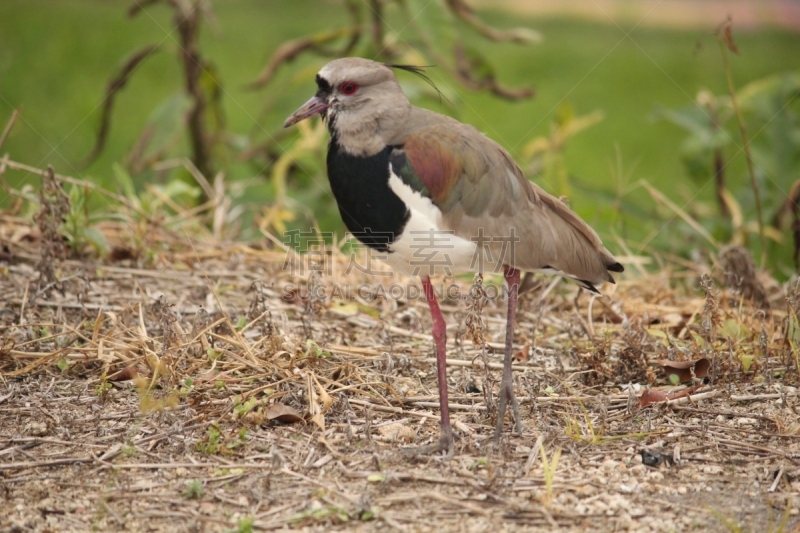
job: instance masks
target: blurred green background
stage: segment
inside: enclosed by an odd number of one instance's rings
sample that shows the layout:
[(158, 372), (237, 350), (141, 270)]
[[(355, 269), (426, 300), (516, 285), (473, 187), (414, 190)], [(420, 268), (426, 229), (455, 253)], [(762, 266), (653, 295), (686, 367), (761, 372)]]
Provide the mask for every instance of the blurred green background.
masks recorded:
[[(691, 256), (693, 251), (707, 251), (706, 241), (636, 183), (646, 179), (724, 243), (735, 236), (737, 222), (717, 213), (711, 154), (717, 148), (724, 155), (726, 184), (745, 217), (742, 234), (758, 259), (760, 251), (754, 231), (755, 211), (738, 129), (730, 115), (724, 64), (713, 31), (728, 15), (724, 10), (685, 24), (658, 23), (658, 7), (641, 20), (628, 17), (567, 17), (556, 12), (543, 16), (485, 2), (475, 7), (483, 20), (497, 28), (528, 27), (542, 34), (540, 43), (491, 42), (457, 20), (452, 29), (481, 54), (477, 63), (508, 87), (533, 86), (534, 97), (514, 102), (461, 86), (439, 66), (427, 72), (448, 99), (440, 102), (419, 80), (400, 74), (416, 104), (437, 109), (472, 124), (507, 148), (536, 180), (554, 193), (568, 195), (573, 208), (597, 228), (612, 250), (625, 255), (617, 240), (624, 240), (634, 254), (655, 250)], [(59, 173), (94, 181), (116, 191), (123, 167), (138, 190), (146, 183), (166, 184), (185, 171), (133, 168), (131, 152), (148, 124), (155, 128), (155, 140), (167, 146), (149, 146), (163, 159), (190, 154), (187, 140), (180, 133), (183, 81), (172, 12), (164, 5), (151, 5), (132, 19), (125, 16), (130, 0), (3, 0), (0, 4), (0, 125), (19, 107), (23, 113), (1, 151), (12, 159), (40, 168), (51, 163)], [(259, 91), (247, 88), (282, 42), (350, 24), (342, 2), (311, 0), (216, 0), (201, 30), (199, 48), (221, 86), (218, 112), (225, 121), (216, 153), (217, 169), (225, 174), (234, 204), (244, 206), (238, 239), (257, 236), (256, 224), (280, 194), (275, 159), (298, 145), (298, 131), (282, 131), (282, 121), (315, 91), (312, 75), (329, 60), (309, 53), (279, 68), (273, 81)], [(730, 55), (732, 79), (741, 96), (765, 207), (765, 219), (771, 219), (800, 173), (800, 139), (797, 73), (800, 66), (800, 33), (760, 23), (741, 30), (734, 19), (734, 39), (742, 55)], [(323, 229), (342, 229), (324, 177), (324, 140), (291, 161), (286, 176), (288, 216), (274, 228), (307, 227), (314, 218)], [(404, 58), (431, 60), (420, 49), (420, 30), (437, 40), (443, 1), (409, 3), (417, 13), (410, 24), (404, 12), (389, 5), (384, 12), (386, 39), (403, 47)], [(95, 143), (107, 83), (130, 53), (148, 44), (159, 44), (159, 51), (144, 61), (117, 96), (105, 149), (89, 167), (80, 165)], [(791, 232), (782, 226), (769, 246), (769, 266), (779, 278), (793, 273)], [(563, 151), (546, 143), (558, 131), (576, 128), (593, 112), (599, 112), (584, 130), (569, 136)], [(715, 133), (708, 110), (696, 106), (699, 92), (709, 91), (702, 103), (720, 107), (725, 127)], [(14, 188), (38, 181), (35, 175), (10, 170), (1, 178)], [(373, 57), (370, 45), (359, 45), (353, 54)], [(0, 205), (9, 206), (12, 198), (0, 190)], [(580, 2), (569, 3), (580, 16)]]

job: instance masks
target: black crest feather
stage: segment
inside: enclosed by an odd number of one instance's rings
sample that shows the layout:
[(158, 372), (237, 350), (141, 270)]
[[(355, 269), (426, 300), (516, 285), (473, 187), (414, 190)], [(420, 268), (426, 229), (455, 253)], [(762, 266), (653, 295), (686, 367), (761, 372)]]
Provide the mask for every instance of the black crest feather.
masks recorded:
[(434, 65), (419, 66), (413, 65), (387, 64), (387, 66), (393, 69), (397, 69), (409, 72), (416, 75), (422, 79), (436, 91), (440, 98), (447, 99), (438, 88), (434, 82), (427, 75), (424, 70), (424, 69), (433, 67)]

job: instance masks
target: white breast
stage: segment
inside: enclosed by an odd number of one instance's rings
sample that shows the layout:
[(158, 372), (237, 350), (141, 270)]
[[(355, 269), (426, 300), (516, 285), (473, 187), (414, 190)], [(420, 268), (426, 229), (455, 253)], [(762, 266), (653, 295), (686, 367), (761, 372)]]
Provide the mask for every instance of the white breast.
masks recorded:
[(390, 188), (408, 206), (410, 217), (401, 235), (397, 237), (390, 247), (391, 253), (384, 255), (384, 259), (394, 269), (407, 275), (420, 276), (430, 276), (461, 273), (480, 270), (482, 263), (477, 253), (476, 243), (455, 235), (455, 231), (442, 227), (442, 213), (429, 198), (423, 196), (402, 181), (392, 170), (389, 181)]

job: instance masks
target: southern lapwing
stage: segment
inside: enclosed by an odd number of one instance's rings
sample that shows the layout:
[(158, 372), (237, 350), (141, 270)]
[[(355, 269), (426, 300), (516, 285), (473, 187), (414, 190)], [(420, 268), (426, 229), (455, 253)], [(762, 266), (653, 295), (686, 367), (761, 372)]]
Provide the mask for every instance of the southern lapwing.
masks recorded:
[(507, 404), (512, 408), (517, 433), (522, 427), (511, 374), (513, 332), (521, 270), (546, 272), (566, 277), (597, 294), (597, 286), (614, 280), (609, 272), (623, 272), (623, 266), (609, 253), (594, 230), (561, 201), (528, 180), (506, 150), (473, 127), (446, 116), (411, 105), (395, 76), (396, 68), (422, 74), (417, 67), (389, 65), (361, 58), (342, 58), (326, 64), (316, 76), (317, 93), (285, 121), (284, 128), (320, 114), (331, 134), (326, 162), (330, 184), (345, 225), (362, 243), (378, 253), (397, 271), (419, 276), (432, 315), (441, 413), (441, 436), (437, 443), (417, 451), (426, 452), (443, 451), (452, 456), (453, 436), (449, 417), (446, 374), (446, 324), (429, 277), (449, 271), (503, 272), (509, 290), (504, 367), (499, 396), (495, 442), (500, 438)]

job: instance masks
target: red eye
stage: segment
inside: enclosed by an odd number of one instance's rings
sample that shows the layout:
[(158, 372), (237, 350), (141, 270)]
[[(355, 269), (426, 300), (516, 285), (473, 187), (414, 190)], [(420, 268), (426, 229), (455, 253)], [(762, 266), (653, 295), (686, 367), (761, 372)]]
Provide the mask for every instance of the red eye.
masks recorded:
[(356, 93), (359, 87), (357, 83), (353, 82), (344, 82), (339, 85), (339, 89), (340, 93), (347, 96), (352, 95)]

